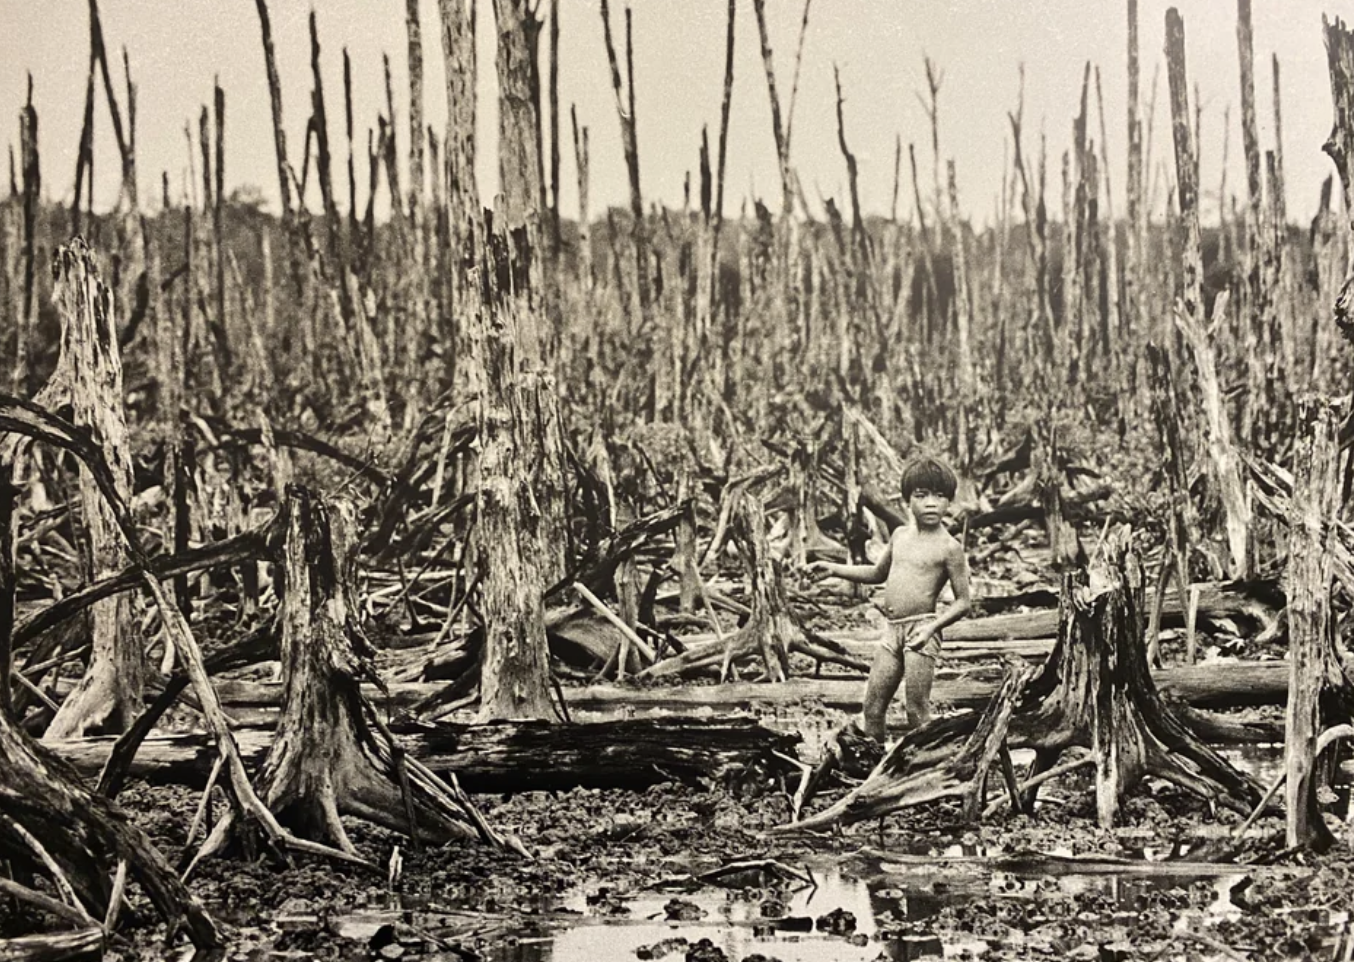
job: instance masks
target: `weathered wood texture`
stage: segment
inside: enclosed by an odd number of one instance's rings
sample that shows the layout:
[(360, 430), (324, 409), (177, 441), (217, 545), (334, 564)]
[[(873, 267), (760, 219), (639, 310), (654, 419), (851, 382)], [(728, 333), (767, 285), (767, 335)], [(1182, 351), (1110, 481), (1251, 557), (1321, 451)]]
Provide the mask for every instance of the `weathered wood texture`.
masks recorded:
[[(562, 725), (537, 722), (497, 722), (484, 725), (444, 724), (393, 726), (399, 748), (441, 776), (454, 774), (459, 784), (470, 792), (561, 791), (576, 787), (640, 789), (663, 782), (721, 778), (757, 764), (772, 772), (788, 767), (772, 755), (773, 750), (792, 757), (799, 736), (771, 731), (746, 718), (704, 719), (670, 717)], [(142, 746), (130, 770), (134, 776), (150, 780), (197, 785), (203, 783), (215, 760), (211, 744), (199, 734), (150, 736)], [(58, 743), (53, 749), (82, 772), (97, 772), (111, 749), (113, 738), (97, 737)], [(239, 744), (248, 764), (254, 765), (268, 752), (276, 737), (271, 731), (241, 731)]]
[(1291, 509), (1287, 576), (1290, 646), (1288, 699), (1286, 713), (1285, 769), (1286, 837), (1288, 846), (1309, 845), (1326, 848), (1333, 841), (1316, 800), (1316, 769), (1315, 746), (1323, 726), (1321, 702), (1333, 674), (1338, 675), (1331, 593), (1334, 575), (1332, 540), (1340, 503), (1340, 453), (1336, 436), (1349, 405), (1310, 395), (1300, 400)]
[[(131, 500), (132, 462), (125, 408), (122, 370), (113, 293), (100, 281), (92, 252), (80, 238), (59, 249), (54, 256), (55, 297), (62, 325), (61, 352), (56, 371), (35, 401), (56, 408), (70, 404), (73, 422), (88, 431), (101, 448), (116, 490), (125, 503)], [(138, 712), (144, 689), (144, 657), (141, 638), (132, 630), (131, 603), (120, 595), (94, 604), (91, 616), (91, 660), (80, 686), (67, 698), (48, 729), (52, 738), (64, 738), (107, 727), (117, 731), (129, 724)], [(90, 580), (95, 581), (118, 573), (127, 563), (127, 554), (112, 507), (105, 501), (90, 471), (80, 468), (80, 502), (89, 544)]]

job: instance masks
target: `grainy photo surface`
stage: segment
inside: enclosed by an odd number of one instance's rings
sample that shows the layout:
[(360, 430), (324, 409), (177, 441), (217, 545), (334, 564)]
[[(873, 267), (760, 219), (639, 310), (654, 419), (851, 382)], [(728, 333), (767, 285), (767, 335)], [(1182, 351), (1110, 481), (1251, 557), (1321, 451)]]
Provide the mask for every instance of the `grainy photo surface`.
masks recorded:
[(1349, 654), (1354, 594), (1354, 363), (1354, 10), (1346, 0), (818, 0), (314, 0), (0, 2), (0, 117), (8, 150), (8, 191), (0, 184), (0, 959), (477, 960), (484, 962), (869, 962), (923, 959), (1245, 960), (1354, 958), (1354, 665)]

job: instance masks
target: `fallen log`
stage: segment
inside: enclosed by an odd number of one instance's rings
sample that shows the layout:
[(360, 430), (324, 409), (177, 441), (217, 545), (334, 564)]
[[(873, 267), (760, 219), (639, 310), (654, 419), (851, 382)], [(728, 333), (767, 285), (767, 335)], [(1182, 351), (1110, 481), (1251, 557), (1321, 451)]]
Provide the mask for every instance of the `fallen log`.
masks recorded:
[[(772, 731), (745, 717), (710, 719), (671, 717), (560, 725), (537, 722), (503, 722), (481, 725), (442, 723), (392, 726), (397, 746), (438, 774), (454, 773), (462, 788), (474, 792), (560, 791), (577, 787), (642, 789), (657, 783), (728, 777), (755, 765), (769, 772), (789, 771), (791, 767), (774, 753), (793, 757), (799, 735)], [(129, 774), (154, 782), (202, 785), (217, 758), (212, 740), (200, 733), (148, 736), (130, 767)], [(100, 736), (54, 743), (50, 748), (83, 773), (98, 774), (116, 739)], [(274, 732), (258, 729), (236, 733), (242, 757), (251, 769), (259, 764), (273, 744)]]
[[(1282, 591), (1272, 580), (1251, 582), (1201, 583), (1190, 586), (1199, 593), (1197, 616), (1203, 618), (1246, 617), (1262, 629), (1272, 624), (1277, 617), (1277, 610), (1283, 606)], [(1044, 609), (964, 619), (946, 628), (944, 634), (947, 647), (953, 642), (1052, 639), (1058, 634), (1059, 612), (1057, 606)], [(1167, 596), (1163, 603), (1161, 628), (1184, 627), (1186, 611), (1179, 592)], [(869, 628), (849, 632), (833, 633), (829, 636), (844, 643), (847, 639), (872, 640), (878, 635), (877, 629)]]
[[(691, 710), (702, 707), (735, 709), (757, 704), (780, 707), (805, 701), (843, 710), (858, 710), (865, 681), (858, 676), (830, 678), (798, 678), (779, 683), (738, 682), (725, 684), (640, 688), (609, 684), (563, 689), (569, 709), (598, 710), (642, 709)], [(1213, 710), (1284, 704), (1287, 694), (1288, 665), (1284, 661), (1256, 662), (1237, 661), (1166, 668), (1151, 673), (1161, 695), (1199, 708)], [(939, 710), (984, 707), (999, 683), (996, 672), (973, 672), (962, 676), (937, 678), (932, 697)], [(223, 705), (238, 719), (252, 709), (275, 710), (281, 701), (280, 683), (219, 680), (214, 682)], [(385, 694), (371, 685), (362, 689), (377, 705), (391, 711), (407, 710), (437, 692), (446, 684), (421, 682), (391, 685)]]
[[(802, 702), (820, 703), (826, 707), (858, 711), (865, 682), (859, 677), (841, 678), (793, 679), (781, 684), (731, 683), (722, 685), (640, 689), (605, 684), (564, 690), (570, 709), (616, 710), (624, 706), (645, 709), (691, 710), (698, 707), (745, 707), (754, 703), (780, 706)], [(1196, 707), (1210, 710), (1284, 704), (1287, 694), (1287, 662), (1221, 662), (1153, 671), (1153, 679), (1161, 693)], [(997, 687), (998, 679), (974, 672), (964, 677), (937, 678), (931, 699), (940, 709), (984, 707)]]
[(0, 962), (72, 962), (79, 959), (100, 959), (104, 957), (105, 933), (101, 927), (95, 925), (90, 927), (71, 931), (29, 935), (0, 941)]
[[(570, 711), (618, 712), (623, 710), (691, 712), (702, 709), (737, 711), (757, 705), (775, 709), (804, 703), (846, 711), (859, 711), (865, 681), (857, 675), (816, 678), (794, 678), (782, 683), (735, 682), (717, 685), (690, 685), (641, 688), (610, 684), (563, 688), (564, 699)], [(1283, 705), (1287, 696), (1287, 662), (1218, 662), (1153, 671), (1153, 679), (1162, 696), (1176, 703), (1208, 711)], [(281, 683), (227, 679), (213, 679), (220, 701), (239, 730), (275, 726), (281, 699)], [(932, 697), (938, 711), (984, 708), (999, 683), (998, 671), (985, 670), (936, 679)], [(440, 695), (449, 682), (409, 682), (389, 685), (384, 691), (373, 685), (363, 685), (364, 694), (391, 716), (413, 712), (419, 704)], [(1206, 738), (1220, 743), (1270, 741), (1274, 728), (1246, 725), (1230, 737)]]

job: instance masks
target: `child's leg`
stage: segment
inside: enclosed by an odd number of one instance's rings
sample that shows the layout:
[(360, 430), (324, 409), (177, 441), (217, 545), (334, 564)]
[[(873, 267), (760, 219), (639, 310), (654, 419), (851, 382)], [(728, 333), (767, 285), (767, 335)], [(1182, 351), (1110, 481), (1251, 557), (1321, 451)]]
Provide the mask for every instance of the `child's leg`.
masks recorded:
[(900, 638), (890, 625), (886, 630), (884, 642), (880, 646), (873, 661), (862, 706), (863, 726), (867, 735), (881, 742), (885, 741), (886, 733), (885, 721), (887, 710), (897, 691), (904, 674), (904, 657)]
[(905, 701), (909, 728), (913, 728), (924, 724), (930, 720), (930, 699), (935, 667), (935, 658), (921, 652), (910, 650), (905, 652)]

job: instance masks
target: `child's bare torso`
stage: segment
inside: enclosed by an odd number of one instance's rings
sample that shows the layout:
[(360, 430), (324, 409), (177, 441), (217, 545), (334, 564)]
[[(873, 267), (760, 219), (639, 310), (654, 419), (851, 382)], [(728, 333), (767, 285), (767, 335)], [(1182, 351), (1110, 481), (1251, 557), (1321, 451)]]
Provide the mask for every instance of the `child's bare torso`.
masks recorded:
[(882, 592), (875, 603), (887, 618), (894, 620), (933, 612), (937, 598), (949, 578), (948, 560), (955, 544), (954, 539), (943, 529), (920, 531), (911, 526), (894, 531), (888, 549), (891, 553), (889, 573)]

